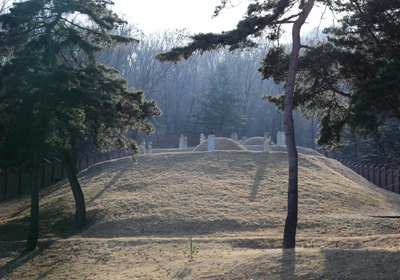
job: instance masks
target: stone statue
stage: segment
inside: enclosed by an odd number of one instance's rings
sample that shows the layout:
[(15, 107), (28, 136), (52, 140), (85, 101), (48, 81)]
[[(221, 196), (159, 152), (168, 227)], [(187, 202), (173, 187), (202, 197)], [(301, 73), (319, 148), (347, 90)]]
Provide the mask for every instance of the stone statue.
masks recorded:
[(179, 148), (183, 148), (184, 146), (184, 136), (182, 133), (179, 140)]
[(270, 153), (271, 151), (271, 142), (272, 142), (270, 138), (268, 138), (264, 143), (264, 152)]
[(200, 144), (204, 142), (206, 139), (205, 135), (202, 133), (200, 135)]
[(148, 154), (152, 154), (152, 150), (153, 144), (151, 141), (148, 143), (148, 148), (147, 152)]
[(139, 149), (139, 154), (144, 154), (146, 150), (146, 146), (145, 141), (143, 138), (140, 140)]

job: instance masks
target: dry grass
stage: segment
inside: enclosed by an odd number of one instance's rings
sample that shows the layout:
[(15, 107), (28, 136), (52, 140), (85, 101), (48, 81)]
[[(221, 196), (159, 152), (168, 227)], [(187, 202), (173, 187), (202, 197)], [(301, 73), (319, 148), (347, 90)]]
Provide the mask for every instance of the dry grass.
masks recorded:
[[(400, 261), (399, 246), (399, 223), (397, 219), (376, 219), (371, 216), (397, 216), (400, 210), (400, 196), (380, 189), (337, 162), (321, 156), (307, 155), (314, 152), (304, 148), (299, 155), (299, 221), (296, 250), (280, 250), (286, 210), (287, 176), (287, 153), (278, 151), (267, 154), (255, 151), (230, 151), (163, 153), (139, 156), (139, 164), (133, 165), (128, 158), (97, 164), (78, 175), (85, 195), (90, 224), (81, 231), (72, 230), (74, 207), (73, 196), (66, 181), (43, 190), (41, 194), (41, 223), (39, 249), (27, 255), (20, 254), (24, 244), (29, 213), (29, 195), (0, 204), (0, 241), (0, 279), (201, 279), (343, 279), (397, 279), (400, 275), (396, 264)], [(201, 250), (190, 263), (182, 251), (190, 235)]]
[[(223, 150), (227, 151), (229, 150), (233, 151), (246, 150), (246, 148), (239, 143), (231, 139), (223, 137), (216, 137), (215, 140), (215, 150)], [(193, 151), (196, 152), (208, 151), (208, 139), (196, 147)]]

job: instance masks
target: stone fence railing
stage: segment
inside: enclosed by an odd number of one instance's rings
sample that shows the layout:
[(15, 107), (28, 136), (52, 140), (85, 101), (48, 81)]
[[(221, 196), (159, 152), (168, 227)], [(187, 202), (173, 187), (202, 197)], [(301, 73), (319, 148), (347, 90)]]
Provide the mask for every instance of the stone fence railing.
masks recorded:
[(400, 170), (395, 170), (389, 165), (364, 164), (356, 163), (344, 160), (337, 160), (341, 163), (354, 171), (379, 187), (395, 193), (400, 193)]
[[(32, 178), (33, 177), (32, 173), (23, 173), (19, 170), (6, 171), (0, 171), (0, 202), (15, 196), (30, 192), (31, 188)], [(43, 158), (40, 168), (39, 186), (42, 188), (67, 177), (65, 169), (61, 160), (54, 157), (49, 160)], [(78, 154), (78, 167), (79, 171), (86, 169), (92, 165), (103, 161), (125, 157), (129, 156), (131, 154), (118, 151), (113, 151), (105, 154), (95, 152), (80, 154)]]

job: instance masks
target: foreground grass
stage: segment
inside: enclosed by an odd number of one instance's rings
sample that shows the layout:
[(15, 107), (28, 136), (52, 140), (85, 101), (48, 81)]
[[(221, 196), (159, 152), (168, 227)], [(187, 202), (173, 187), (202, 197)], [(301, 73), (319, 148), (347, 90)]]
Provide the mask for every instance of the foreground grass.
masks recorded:
[[(337, 162), (321, 157), (300, 154), (299, 191), (299, 225), (296, 250), (280, 250), (286, 209), (287, 161), (286, 152), (263, 153), (250, 151), (227, 152), (219, 151), (208, 153), (172, 153), (141, 156), (138, 165), (133, 165), (128, 158), (94, 165), (79, 176), (85, 194), (90, 224), (83, 230), (78, 232), (73, 229), (74, 201), (68, 185), (65, 181), (44, 190), (41, 196), (41, 228), (39, 249), (27, 255), (21, 254), (25, 241), (29, 215), (29, 196), (23, 197), (0, 204), (0, 241), (0, 279), (201, 279), (335, 279), (397, 279), (400, 275), (395, 265), (400, 261), (399, 246), (399, 223), (397, 219), (378, 219), (371, 216), (397, 216), (400, 210), (400, 200), (398, 195), (381, 190)], [(201, 251), (190, 261), (182, 252), (191, 235)]]

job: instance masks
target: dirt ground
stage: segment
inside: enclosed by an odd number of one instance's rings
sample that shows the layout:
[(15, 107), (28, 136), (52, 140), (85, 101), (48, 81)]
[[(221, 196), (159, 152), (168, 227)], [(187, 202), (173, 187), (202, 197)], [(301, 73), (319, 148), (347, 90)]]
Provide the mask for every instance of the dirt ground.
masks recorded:
[[(29, 221), (29, 195), (0, 203), (0, 279), (400, 279), (397, 264), (400, 260), (399, 220), (393, 217), (400, 214), (400, 196), (380, 189), (341, 164), (303, 147), (299, 152), (299, 221), (296, 250), (281, 250), (281, 246), (286, 212), (288, 168), (286, 151), (274, 151), (268, 154), (258, 151), (225, 151), (201, 152), (165, 150), (159, 153), (139, 156), (137, 165), (127, 158), (97, 164), (80, 173), (79, 178), (85, 196), (89, 224), (81, 231), (74, 230), (74, 201), (68, 182), (64, 181), (41, 190), (40, 238), (38, 249), (29, 254), (23, 254)], [(183, 251), (191, 236), (200, 250), (191, 260)], [(378, 219), (372, 216), (387, 216)]]

